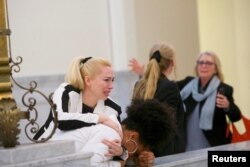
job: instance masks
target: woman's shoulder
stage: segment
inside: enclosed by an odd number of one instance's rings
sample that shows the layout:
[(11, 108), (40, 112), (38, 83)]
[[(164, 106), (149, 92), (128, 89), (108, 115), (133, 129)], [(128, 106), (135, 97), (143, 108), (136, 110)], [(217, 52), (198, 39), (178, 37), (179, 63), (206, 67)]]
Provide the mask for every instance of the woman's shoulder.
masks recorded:
[(230, 89), (234, 88), (230, 85), (226, 83), (222, 82), (221, 81), (220, 86), (222, 86), (228, 88), (232, 88)]
[(177, 85), (175, 81), (171, 80), (170, 80), (167, 78), (160, 78), (158, 84), (160, 85), (173, 87), (177, 87)]
[(120, 105), (117, 104), (114, 100), (109, 97), (104, 101), (104, 105), (109, 107), (115, 110), (120, 114), (121, 114), (121, 109)]
[(178, 85), (180, 90), (184, 88), (189, 82), (195, 78), (196, 77), (190, 76), (185, 77), (184, 79), (176, 81), (177, 85)]
[(223, 89), (223, 91), (230, 92), (234, 91), (233, 90), (233, 87), (230, 85), (226, 83), (222, 82), (221, 82), (218, 88), (219, 89)]
[(159, 80), (159, 81), (157, 85), (156, 94), (159, 95), (159, 94), (163, 95), (166, 94), (164, 95), (168, 94), (179, 93), (179, 88), (176, 82), (168, 79), (163, 79)]
[(68, 99), (69, 98), (73, 96), (76, 97), (76, 96), (78, 97), (79, 96), (81, 91), (80, 90), (75, 88), (74, 86), (64, 82), (65, 83), (61, 83), (53, 93), (53, 99), (57, 98), (61, 98), (64, 97)]
[(62, 82), (56, 90), (57, 91), (61, 90), (62, 91), (67, 91), (68, 93), (72, 92), (72, 91), (76, 93), (80, 93), (80, 89), (76, 88), (72, 85), (68, 83), (64, 82), (63, 83)]
[(183, 79), (179, 81), (188, 82), (189, 82), (195, 78), (194, 76), (187, 76)]
[(160, 79), (162, 80), (158, 80), (160, 81), (158, 82), (155, 96), (158, 97), (163, 97), (172, 95), (176, 96), (175, 95), (179, 94), (180, 90), (179, 92), (179, 88), (175, 81), (174, 81), (167, 79)]
[(181, 102), (180, 92), (178, 86), (175, 82), (175, 81), (168, 80), (164, 79), (166, 80), (161, 80), (161, 82), (159, 83), (155, 93), (154, 98), (160, 101), (168, 104), (172, 107), (176, 109), (177, 109), (179, 105)]

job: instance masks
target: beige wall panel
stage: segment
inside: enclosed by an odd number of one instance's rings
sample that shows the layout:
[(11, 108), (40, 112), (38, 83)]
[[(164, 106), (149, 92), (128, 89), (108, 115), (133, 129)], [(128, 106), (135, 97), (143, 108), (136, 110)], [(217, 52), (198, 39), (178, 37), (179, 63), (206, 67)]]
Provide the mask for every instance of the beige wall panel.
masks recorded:
[(198, 24), (197, 19), (196, 0), (135, 0), (136, 16), (137, 31), (138, 41), (138, 54), (139, 59), (143, 62), (147, 62), (149, 54), (149, 51), (153, 44), (157, 42), (162, 41), (172, 44), (176, 50), (177, 54), (177, 79), (181, 79), (187, 75), (193, 74), (196, 56), (197, 56), (199, 49)]
[(250, 56), (249, 46), (250, 40), (250, 0), (240, 0), (242, 1), (234, 0), (198, 0), (199, 31), (200, 37), (200, 44), (201, 50), (212, 50), (216, 52), (219, 56), (222, 62), (222, 67), (225, 77), (225, 82), (233, 86), (234, 90), (234, 94), (235, 100), (239, 107), (241, 108), (242, 112), (250, 116), (250, 104), (247, 96), (250, 94), (250, 88), (249, 84), (250, 80), (249, 68)]
[(12, 31), (11, 39), (12, 45), (12, 54), (14, 57), (18, 56), (22, 56), (24, 60), (21, 66), (21, 70), (20, 75), (43, 75), (64, 74), (72, 57), (83, 55), (84, 56), (101, 56), (110, 59), (110, 39), (109, 30), (108, 11), (107, 0), (27, 0), (8, 0), (10, 27)]

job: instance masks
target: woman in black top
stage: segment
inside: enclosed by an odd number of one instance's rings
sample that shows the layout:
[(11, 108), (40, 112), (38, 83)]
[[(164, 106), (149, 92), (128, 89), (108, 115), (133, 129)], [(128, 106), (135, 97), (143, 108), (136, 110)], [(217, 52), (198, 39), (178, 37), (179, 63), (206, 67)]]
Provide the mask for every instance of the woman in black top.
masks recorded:
[[(160, 102), (170, 105), (174, 109), (176, 120), (176, 133), (172, 139), (171, 144), (166, 145), (160, 150), (158, 149), (154, 151), (156, 157), (163, 156), (183, 152), (185, 149), (184, 139), (183, 134), (184, 110), (181, 99), (180, 92), (176, 83), (168, 79), (168, 77), (172, 72), (175, 66), (175, 52), (173, 48), (167, 44), (163, 43), (158, 43), (153, 46), (150, 52), (150, 59), (147, 65), (147, 67), (141, 78), (135, 85), (133, 93), (133, 99), (156, 99)], [(168, 141), (165, 142), (168, 143)]]

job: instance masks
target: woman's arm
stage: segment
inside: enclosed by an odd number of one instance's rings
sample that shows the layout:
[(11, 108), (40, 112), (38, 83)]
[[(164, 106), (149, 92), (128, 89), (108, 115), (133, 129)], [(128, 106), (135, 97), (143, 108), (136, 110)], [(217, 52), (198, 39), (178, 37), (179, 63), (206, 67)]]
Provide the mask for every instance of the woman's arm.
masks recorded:
[(181, 80), (177, 81), (176, 82), (178, 86), (180, 91), (192, 80), (195, 78), (191, 76), (187, 76), (187, 77)]
[[(106, 125), (112, 128), (118, 132), (121, 136), (121, 131), (117, 127), (116, 123), (111, 120), (107, 115), (103, 114), (105, 112), (103, 111), (98, 111), (98, 115), (97, 113), (82, 113), (82, 106), (81, 95), (80, 91), (76, 89), (70, 85), (65, 84), (61, 84), (59, 88), (55, 91), (53, 97), (53, 101), (56, 105), (57, 107), (56, 109), (58, 113), (58, 128), (61, 130), (71, 130), (94, 125), (98, 123), (101, 123)], [(118, 114), (118, 111), (109, 109), (109, 114), (114, 113)], [(98, 104), (96, 105), (103, 105), (103, 103)]]
[(144, 65), (140, 64), (134, 57), (133, 59), (129, 60), (129, 67), (131, 67), (131, 70), (140, 76), (142, 76), (144, 71)]
[[(114, 155), (109, 153), (111, 152), (110, 151), (115, 154), (121, 154), (122, 150), (121, 145), (121, 138), (116, 131), (106, 126), (104, 126), (100, 124), (96, 125), (91, 127), (92, 131), (88, 137), (88, 141), (85, 145), (82, 150), (82, 152), (92, 152), (93, 154), (90, 160), (91, 166), (111, 167), (119, 167), (124, 164), (124, 163), (122, 159), (116, 160), (113, 159)], [(119, 125), (118, 121), (114, 121), (118, 124)], [(120, 150), (118, 149), (121, 148)]]
[(219, 91), (216, 102), (217, 107), (222, 108), (224, 108), (225, 111), (231, 121), (234, 122), (240, 120), (241, 116), (241, 112), (237, 105), (235, 104), (233, 96), (233, 88), (231, 86), (224, 84), (221, 86), (220, 86), (218, 90), (224, 89), (223, 90), (223, 92)]
[(153, 165), (155, 158), (154, 153), (150, 151), (145, 151), (141, 152), (138, 156), (139, 157), (134, 158), (135, 164), (140, 167), (149, 167), (153, 166)]

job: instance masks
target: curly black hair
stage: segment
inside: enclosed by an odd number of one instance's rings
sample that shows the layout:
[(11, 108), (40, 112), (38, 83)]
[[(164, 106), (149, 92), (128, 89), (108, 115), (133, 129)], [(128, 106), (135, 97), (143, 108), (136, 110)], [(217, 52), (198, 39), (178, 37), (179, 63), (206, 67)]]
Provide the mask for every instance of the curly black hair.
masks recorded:
[(139, 142), (149, 149), (155, 153), (171, 141), (175, 135), (176, 129), (174, 109), (166, 104), (161, 103), (156, 100), (150, 99), (152, 100), (140, 100), (136, 99), (132, 101), (131, 105), (127, 107), (127, 117), (122, 121), (122, 125), (125, 125), (126, 129), (135, 131), (139, 133)]

